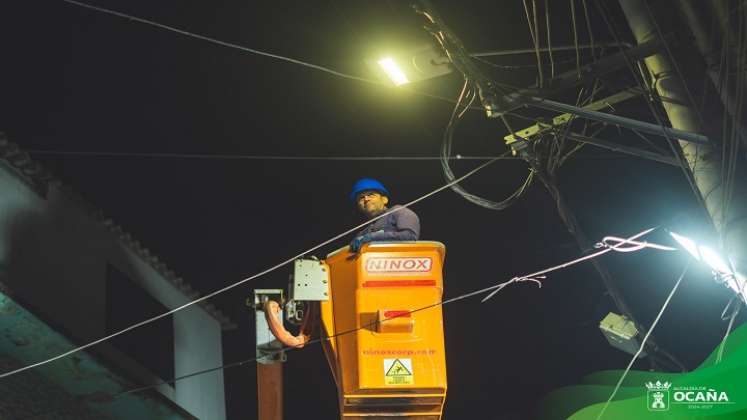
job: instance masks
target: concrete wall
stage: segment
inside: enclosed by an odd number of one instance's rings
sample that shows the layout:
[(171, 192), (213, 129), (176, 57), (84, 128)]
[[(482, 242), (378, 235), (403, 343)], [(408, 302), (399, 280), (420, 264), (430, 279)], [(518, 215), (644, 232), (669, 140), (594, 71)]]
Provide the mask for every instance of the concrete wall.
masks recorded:
[[(88, 216), (89, 211), (71, 195), (54, 186), (50, 186), (45, 197), (39, 194), (28, 181), (5, 162), (0, 159), (0, 281), (10, 289), (10, 293), (37, 314), (78, 342), (88, 341), (105, 335), (106, 303), (106, 263), (113, 265), (167, 308), (173, 308), (187, 302), (187, 296), (123, 242), (102, 223)], [(222, 363), (221, 324), (202, 307), (194, 306), (173, 315), (175, 372), (177, 376), (218, 366)], [(173, 391), (165, 388), (163, 393), (198, 418), (208, 420), (225, 418), (225, 402), (222, 370), (177, 382)]]

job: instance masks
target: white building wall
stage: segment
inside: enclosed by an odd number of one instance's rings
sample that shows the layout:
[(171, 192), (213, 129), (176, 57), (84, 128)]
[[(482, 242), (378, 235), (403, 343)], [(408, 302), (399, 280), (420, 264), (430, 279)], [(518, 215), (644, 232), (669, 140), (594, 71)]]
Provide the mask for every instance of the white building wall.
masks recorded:
[[(167, 308), (173, 308), (187, 302), (188, 298), (149, 264), (125, 245), (101, 223), (89, 217), (85, 208), (57, 187), (50, 186), (46, 199), (41, 196), (5, 162), (0, 161), (0, 280), (10, 291), (33, 311), (78, 341), (88, 341), (105, 335), (106, 303), (106, 263), (112, 264)], [(200, 306), (194, 306), (173, 315), (174, 331), (175, 372), (177, 376), (222, 365), (221, 324)], [(223, 375), (221, 370), (209, 374), (201, 375), (176, 383), (174, 392), (163, 394), (201, 420), (225, 419), (225, 405)]]
[[(174, 315), (175, 339), (175, 375), (179, 376), (220, 366), (222, 362), (221, 341), (221, 332), (219, 328), (215, 328), (216, 320), (203, 317), (198, 308), (189, 308)], [(225, 419), (225, 404), (217, 405), (213, 401), (224, 401), (223, 373), (221, 369), (212, 372), (178, 381), (175, 388), (176, 401), (182, 406), (202, 420), (218, 420)], [(202, 334), (194, 334), (187, 331), (195, 328), (200, 329)]]

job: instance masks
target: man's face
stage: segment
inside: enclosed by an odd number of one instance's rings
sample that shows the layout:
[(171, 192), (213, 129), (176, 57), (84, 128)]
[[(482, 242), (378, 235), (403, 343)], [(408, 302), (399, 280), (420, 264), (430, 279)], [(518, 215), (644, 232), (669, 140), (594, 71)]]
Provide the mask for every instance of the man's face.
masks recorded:
[(380, 214), (386, 210), (388, 202), (388, 197), (382, 195), (376, 191), (365, 191), (358, 194), (356, 199), (357, 206), (360, 212), (370, 219)]

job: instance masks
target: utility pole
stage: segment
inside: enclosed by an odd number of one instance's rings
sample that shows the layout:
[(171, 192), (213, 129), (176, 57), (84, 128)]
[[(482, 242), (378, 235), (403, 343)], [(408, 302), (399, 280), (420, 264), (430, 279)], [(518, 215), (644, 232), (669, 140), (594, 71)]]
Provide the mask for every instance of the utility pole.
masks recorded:
[(251, 307), (255, 310), (257, 373), (257, 384), (258, 420), (283, 420), (283, 363), (286, 359), (283, 349), (283, 345), (274, 337), (266, 321), (264, 308), (267, 301), (272, 300), (283, 303), (283, 289), (256, 289), (253, 300), (247, 302), (247, 306)]
[[(679, 3), (680, 9), (688, 27), (692, 32), (694, 44), (704, 61), (706, 72), (725, 109), (733, 119), (737, 129), (737, 133), (740, 137), (745, 148), (745, 156), (747, 156), (747, 127), (742, 123), (738, 108), (738, 95), (743, 94), (744, 90), (738, 90), (734, 84), (729, 84), (729, 74), (720, 74), (721, 62), (721, 52), (716, 46), (713, 31), (708, 28), (711, 18), (703, 14), (700, 8), (708, 3), (719, 21), (722, 21), (723, 5), (721, 1), (699, 2), (695, 0), (681, 0)], [(722, 48), (729, 48), (730, 43), (725, 41), (731, 36), (728, 26), (728, 18), (722, 22)]]
[[(599, 75), (615, 70), (628, 63), (631, 55), (640, 59), (657, 53), (665, 44), (657, 38), (603, 59), (577, 70), (561, 74), (549, 81), (547, 89), (516, 89), (508, 93), (496, 88), (495, 83), (476, 67), (458, 37), (450, 31), (427, 0), (421, 0), (422, 7), (415, 9), (431, 22), (425, 27), (435, 36), (456, 69), (461, 72), (479, 94), (480, 101), (489, 118), (501, 118), (510, 134), (506, 139), (515, 153), (521, 154), (530, 166), (535, 176), (539, 178), (555, 201), (560, 217), (583, 251), (591, 248), (592, 244), (585, 235), (572, 210), (567, 204), (556, 183), (552, 172), (546, 170), (538, 155), (532, 152), (524, 133), (528, 131), (542, 131), (540, 126), (518, 131), (512, 130), (505, 118), (505, 113), (524, 106), (560, 112), (640, 131), (685, 139), (696, 144), (707, 144), (709, 139), (693, 130), (676, 130), (660, 125), (655, 125), (595, 110), (594, 104), (584, 107), (569, 105), (546, 99), (551, 95), (584, 82), (596, 79)], [(637, 321), (614, 282), (607, 268), (599, 260), (591, 260), (592, 264), (599, 274), (614, 304), (639, 330), (643, 330), (642, 325)], [(672, 355), (657, 345), (652, 334), (646, 344), (652, 366), (655, 367), (656, 355), (660, 360), (665, 359), (684, 371), (685, 367)], [(564, 115), (555, 118), (571, 118)], [(628, 152), (636, 152), (628, 148)]]
[[(747, 195), (744, 178), (736, 177), (733, 192), (728, 191), (723, 183), (724, 177), (721, 152), (714, 143), (705, 145), (686, 142), (678, 139), (679, 146), (692, 174), (694, 184), (697, 189), (716, 230), (720, 236), (723, 248), (737, 274), (737, 282), (742, 291), (742, 298), (747, 300), (747, 295), (743, 286), (747, 272)], [(669, 54), (660, 53), (647, 57), (644, 61), (653, 78), (655, 86), (659, 95), (674, 100), (661, 102), (673, 128), (691, 132), (702, 132), (703, 128), (700, 122), (700, 117), (687, 94), (686, 87)], [(649, 42), (660, 37), (654, 18), (643, 0), (620, 0), (620, 4), (634, 37), (639, 44)]]

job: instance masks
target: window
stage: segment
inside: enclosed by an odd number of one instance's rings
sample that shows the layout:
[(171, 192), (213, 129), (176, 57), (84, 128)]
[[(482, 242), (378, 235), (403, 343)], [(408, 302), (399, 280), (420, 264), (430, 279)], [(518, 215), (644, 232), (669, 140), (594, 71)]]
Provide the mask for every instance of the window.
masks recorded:
[[(174, 336), (173, 317), (170, 315), (155, 322), (145, 325), (113, 338), (110, 343), (120, 351), (124, 353), (162, 379), (170, 379), (174, 377)], [(168, 311), (168, 309), (124, 274), (109, 263), (107, 269), (106, 296), (106, 333), (110, 334), (146, 319)]]

